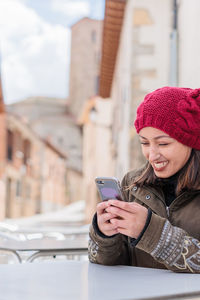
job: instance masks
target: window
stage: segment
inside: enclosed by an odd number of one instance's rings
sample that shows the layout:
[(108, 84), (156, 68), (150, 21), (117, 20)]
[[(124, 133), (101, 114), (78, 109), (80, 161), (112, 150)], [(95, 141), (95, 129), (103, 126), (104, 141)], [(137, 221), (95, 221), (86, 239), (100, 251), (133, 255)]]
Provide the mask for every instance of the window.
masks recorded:
[(13, 157), (13, 132), (9, 130), (7, 132), (7, 159), (11, 161), (12, 161)]
[(24, 148), (23, 146), (24, 150), (24, 164), (26, 165), (28, 161), (28, 159), (30, 159), (31, 146), (30, 141), (26, 140), (24, 140)]

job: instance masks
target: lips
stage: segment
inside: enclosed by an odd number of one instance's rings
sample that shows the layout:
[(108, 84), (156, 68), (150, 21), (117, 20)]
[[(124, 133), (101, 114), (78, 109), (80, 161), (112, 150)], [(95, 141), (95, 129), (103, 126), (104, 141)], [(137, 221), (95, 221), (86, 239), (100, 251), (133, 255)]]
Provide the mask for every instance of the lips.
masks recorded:
[(163, 162), (159, 162), (155, 163), (154, 161), (153, 166), (153, 168), (157, 171), (161, 171), (165, 168), (168, 163), (169, 162), (165, 161)]

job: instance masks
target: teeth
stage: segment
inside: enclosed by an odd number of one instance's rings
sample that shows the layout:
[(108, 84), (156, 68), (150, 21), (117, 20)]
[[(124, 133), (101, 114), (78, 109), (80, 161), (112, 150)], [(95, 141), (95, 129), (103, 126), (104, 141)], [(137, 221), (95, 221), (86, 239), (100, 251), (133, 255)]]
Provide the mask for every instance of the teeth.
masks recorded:
[(154, 163), (155, 167), (158, 169), (163, 167), (167, 165), (167, 162), (162, 162), (160, 163)]

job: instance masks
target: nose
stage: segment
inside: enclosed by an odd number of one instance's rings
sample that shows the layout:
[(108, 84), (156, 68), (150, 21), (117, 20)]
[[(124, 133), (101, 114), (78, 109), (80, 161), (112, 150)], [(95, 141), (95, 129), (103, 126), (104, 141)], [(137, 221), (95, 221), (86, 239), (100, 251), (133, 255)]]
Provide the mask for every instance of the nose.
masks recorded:
[(149, 156), (148, 158), (150, 162), (152, 162), (158, 160), (160, 158), (160, 154), (159, 149), (158, 147), (153, 146), (149, 148)]

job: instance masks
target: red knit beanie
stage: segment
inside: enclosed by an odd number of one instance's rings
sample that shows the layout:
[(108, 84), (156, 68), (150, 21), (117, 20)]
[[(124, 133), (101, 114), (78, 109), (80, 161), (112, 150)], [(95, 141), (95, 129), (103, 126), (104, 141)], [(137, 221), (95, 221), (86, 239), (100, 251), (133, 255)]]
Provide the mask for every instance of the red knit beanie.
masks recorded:
[(172, 87), (164, 87), (159, 89), (158, 89), (153, 92), (146, 95), (143, 102), (139, 106), (137, 110), (137, 116), (134, 124), (137, 132), (138, 134), (142, 128), (147, 127), (153, 127), (159, 129), (178, 141), (183, 144), (195, 149), (200, 150), (200, 89), (196, 89)]

